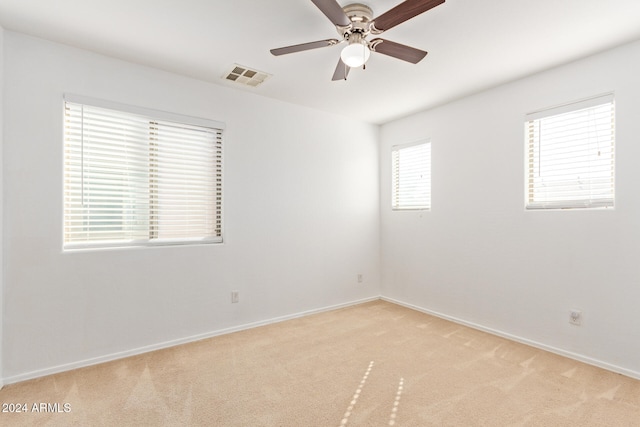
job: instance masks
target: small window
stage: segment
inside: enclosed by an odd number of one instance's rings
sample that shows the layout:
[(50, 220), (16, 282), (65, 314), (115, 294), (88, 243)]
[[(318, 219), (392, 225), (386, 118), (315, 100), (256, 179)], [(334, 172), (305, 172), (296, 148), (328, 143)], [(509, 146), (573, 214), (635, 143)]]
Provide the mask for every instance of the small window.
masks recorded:
[(431, 209), (431, 143), (428, 141), (422, 141), (417, 143), (395, 146), (392, 149), (392, 209), (397, 210), (406, 210)]
[(526, 166), (527, 173), (526, 186), (526, 209), (610, 208), (614, 206), (614, 150), (615, 132), (614, 97), (610, 94), (530, 114), (525, 118)]
[(65, 100), (64, 129), (65, 156), (64, 161), (64, 249), (121, 246), (143, 246), (194, 243), (222, 242), (222, 124), (212, 121), (175, 115), (66, 95)]

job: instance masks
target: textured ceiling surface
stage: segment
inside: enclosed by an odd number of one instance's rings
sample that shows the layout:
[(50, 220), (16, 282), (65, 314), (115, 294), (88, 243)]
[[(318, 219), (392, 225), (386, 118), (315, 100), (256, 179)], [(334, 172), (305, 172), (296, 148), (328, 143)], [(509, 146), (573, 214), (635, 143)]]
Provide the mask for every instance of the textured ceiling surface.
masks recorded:
[[(640, 0), (451, 0), (384, 33), (383, 38), (429, 51), (427, 57), (416, 65), (374, 53), (364, 69), (352, 69), (347, 81), (330, 81), (342, 47), (334, 46), (277, 57), (270, 54), (272, 48), (337, 37), (336, 29), (310, 0), (153, 0), (0, 0), (0, 24), (4, 29), (20, 32), (207, 81), (314, 108), (349, 116), (372, 123), (381, 123), (608, 49), (640, 38)], [(241, 86), (222, 79), (235, 63), (271, 74), (269, 79), (258, 87)], [(362, 0), (379, 16), (402, 0)]]

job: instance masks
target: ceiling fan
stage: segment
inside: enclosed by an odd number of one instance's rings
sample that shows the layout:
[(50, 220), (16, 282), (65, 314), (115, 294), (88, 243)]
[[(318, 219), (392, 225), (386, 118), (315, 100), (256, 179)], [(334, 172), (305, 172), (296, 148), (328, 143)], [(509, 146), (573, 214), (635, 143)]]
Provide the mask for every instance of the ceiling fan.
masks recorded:
[(369, 34), (378, 35), (408, 20), (445, 2), (445, 0), (406, 0), (373, 20), (373, 11), (367, 6), (359, 3), (351, 4), (342, 7), (334, 0), (311, 0), (327, 17), (335, 26), (342, 39), (329, 39), (272, 49), (271, 53), (276, 56), (345, 43), (348, 45), (343, 49), (333, 76), (332, 80), (346, 80), (350, 68), (365, 66), (371, 52), (376, 52), (416, 64), (427, 55), (425, 51), (387, 40), (378, 38), (369, 41), (365, 39)]

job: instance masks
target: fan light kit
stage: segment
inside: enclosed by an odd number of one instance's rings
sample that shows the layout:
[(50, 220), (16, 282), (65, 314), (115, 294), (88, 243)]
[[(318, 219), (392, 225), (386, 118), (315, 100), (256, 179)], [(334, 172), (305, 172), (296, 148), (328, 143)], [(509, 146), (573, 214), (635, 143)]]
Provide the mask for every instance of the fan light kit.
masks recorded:
[(354, 34), (350, 40), (348, 45), (341, 51), (341, 59), (348, 67), (359, 67), (364, 65), (369, 59), (371, 52), (365, 40), (358, 34)]
[(346, 80), (350, 68), (364, 67), (372, 52), (380, 53), (415, 64), (419, 62), (427, 55), (426, 51), (421, 50), (384, 39), (376, 38), (370, 41), (366, 39), (370, 34), (378, 35), (408, 20), (445, 2), (445, 0), (406, 0), (395, 7), (374, 19), (372, 10), (367, 6), (359, 3), (351, 4), (342, 7), (334, 0), (311, 0), (327, 17), (335, 26), (342, 39), (328, 39), (270, 50), (272, 54), (276, 56), (345, 43), (348, 43), (342, 50), (332, 80)]

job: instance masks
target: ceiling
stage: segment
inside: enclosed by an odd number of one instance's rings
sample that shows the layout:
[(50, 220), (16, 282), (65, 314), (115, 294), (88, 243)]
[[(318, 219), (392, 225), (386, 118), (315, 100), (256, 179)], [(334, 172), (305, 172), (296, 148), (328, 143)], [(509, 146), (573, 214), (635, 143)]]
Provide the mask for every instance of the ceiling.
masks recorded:
[[(310, 0), (0, 0), (0, 24), (3, 28), (36, 36), (111, 56), (300, 105), (345, 115), (372, 123), (383, 123), (425, 109), (640, 38), (640, 0), (450, 0), (384, 33), (383, 38), (429, 51), (427, 57), (416, 65), (374, 53), (364, 69), (352, 69), (347, 81), (330, 81), (342, 47), (334, 46), (276, 57), (268, 51), (273, 48), (338, 37), (335, 27)], [(255, 88), (242, 86), (223, 79), (235, 62), (273, 75), (266, 82)], [(377, 17), (403, 0), (359, 0), (372, 8)], [(353, 2), (339, 0), (341, 6)]]

